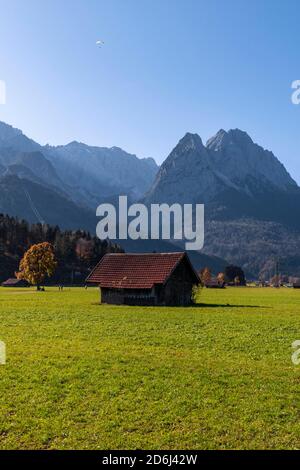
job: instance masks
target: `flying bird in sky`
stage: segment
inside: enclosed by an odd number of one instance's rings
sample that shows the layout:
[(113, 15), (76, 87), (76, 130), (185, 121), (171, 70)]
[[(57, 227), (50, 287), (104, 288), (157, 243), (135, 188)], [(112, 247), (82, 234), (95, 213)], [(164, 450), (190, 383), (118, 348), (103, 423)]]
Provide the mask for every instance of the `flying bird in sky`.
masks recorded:
[(104, 41), (100, 40), (97, 40), (96, 43), (97, 46), (102, 47), (104, 45)]

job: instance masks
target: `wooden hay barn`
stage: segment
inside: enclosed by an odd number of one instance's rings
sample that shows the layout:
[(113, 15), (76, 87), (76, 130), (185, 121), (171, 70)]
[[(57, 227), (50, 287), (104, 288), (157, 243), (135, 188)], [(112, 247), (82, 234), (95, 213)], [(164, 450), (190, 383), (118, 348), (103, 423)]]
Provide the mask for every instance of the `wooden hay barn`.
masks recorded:
[(199, 284), (200, 280), (189, 259), (186, 253), (137, 254), (106, 254), (91, 273), (87, 279), (87, 283), (97, 284), (101, 289), (101, 299), (102, 303), (123, 305), (184, 306), (192, 304), (192, 292), (193, 286)]
[(2, 287), (22, 287), (29, 287), (29, 283), (25, 280), (23, 280), (15, 278), (10, 278), (8, 279), (2, 283)]

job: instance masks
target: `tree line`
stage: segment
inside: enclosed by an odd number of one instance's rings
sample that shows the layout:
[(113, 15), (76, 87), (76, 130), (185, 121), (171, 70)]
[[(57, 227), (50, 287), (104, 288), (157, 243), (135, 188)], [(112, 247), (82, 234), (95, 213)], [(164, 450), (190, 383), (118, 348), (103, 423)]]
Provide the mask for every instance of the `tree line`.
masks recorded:
[(53, 246), (57, 263), (57, 268), (51, 282), (72, 283), (70, 284), (82, 283), (91, 268), (107, 253), (123, 252), (122, 248), (118, 245), (107, 241), (102, 241), (88, 232), (83, 230), (71, 231), (72, 230), (63, 231), (57, 226), (52, 226), (45, 224), (29, 224), (27, 221), (6, 215), (0, 214), (0, 282), (4, 281), (7, 277), (13, 277), (16, 270), (18, 270), (19, 264), (25, 253), (32, 245), (47, 242)]
[(213, 279), (214, 279), (215, 283), (219, 284), (220, 286), (224, 286), (225, 284), (239, 286), (246, 286), (246, 281), (244, 271), (238, 266), (233, 265), (229, 265), (225, 267), (224, 272), (219, 272), (214, 278), (213, 276), (210, 268), (206, 267), (201, 270), (199, 274), (202, 285), (206, 286), (210, 284)]

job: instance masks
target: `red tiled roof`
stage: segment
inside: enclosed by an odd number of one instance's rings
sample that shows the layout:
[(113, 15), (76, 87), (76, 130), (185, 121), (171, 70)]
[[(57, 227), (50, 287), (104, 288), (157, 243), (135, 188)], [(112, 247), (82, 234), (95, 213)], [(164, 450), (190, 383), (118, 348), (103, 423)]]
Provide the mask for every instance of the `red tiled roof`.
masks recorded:
[(109, 254), (105, 255), (89, 276), (86, 282), (98, 284), (102, 287), (113, 288), (151, 289), (154, 284), (164, 284), (181, 260), (187, 255), (183, 252), (179, 253), (141, 254)]

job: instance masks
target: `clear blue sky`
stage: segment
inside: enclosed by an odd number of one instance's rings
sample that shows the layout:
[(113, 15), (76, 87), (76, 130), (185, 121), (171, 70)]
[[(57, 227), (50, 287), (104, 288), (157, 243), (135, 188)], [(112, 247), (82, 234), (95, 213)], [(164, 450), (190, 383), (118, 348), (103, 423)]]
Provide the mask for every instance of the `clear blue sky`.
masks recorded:
[[(161, 163), (185, 132), (198, 132), (204, 141), (219, 130), (239, 127), (249, 133), (255, 141), (272, 150), (283, 162), (296, 180), (300, 183), (300, 107), (291, 103), (291, 82), (300, 78), (300, 3), (296, 0), (89, 0), (0, 0), (0, 78), (7, 83), (7, 104), (0, 107), (0, 119), (20, 128), (28, 135), (41, 143), (62, 144), (75, 140), (102, 146), (119, 146), (139, 156), (151, 156)], [(105, 40), (105, 46), (100, 50), (95, 44), (97, 39)]]

